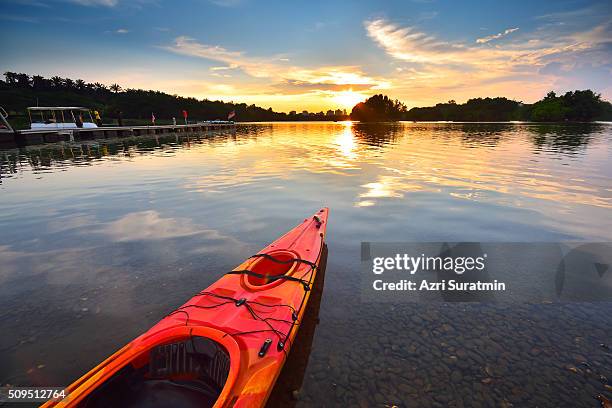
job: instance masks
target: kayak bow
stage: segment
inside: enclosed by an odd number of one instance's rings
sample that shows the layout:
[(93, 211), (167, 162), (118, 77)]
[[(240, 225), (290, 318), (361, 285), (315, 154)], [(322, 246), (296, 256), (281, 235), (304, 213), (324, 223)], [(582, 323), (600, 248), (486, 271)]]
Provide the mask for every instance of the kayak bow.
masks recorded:
[(135, 407), (259, 407), (265, 404), (290, 350), (306, 308), (321, 260), (329, 209), (324, 208), (247, 260), (164, 318), (149, 330), (122, 348), (68, 387), (64, 400), (47, 402), (43, 407), (105, 407), (112, 406)]

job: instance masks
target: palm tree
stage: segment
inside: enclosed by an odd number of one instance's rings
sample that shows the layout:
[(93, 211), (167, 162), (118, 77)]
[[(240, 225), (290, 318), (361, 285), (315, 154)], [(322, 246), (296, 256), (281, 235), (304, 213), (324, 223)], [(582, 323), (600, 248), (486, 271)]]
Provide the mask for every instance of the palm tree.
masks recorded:
[(75, 80), (75, 85), (78, 90), (82, 90), (85, 89), (86, 85), (84, 80), (80, 79), (76, 79), (78, 80)]
[(64, 79), (64, 86), (68, 89), (69, 89), (73, 88), (74, 84), (74, 81), (72, 79), (68, 78)]
[(29, 75), (22, 73), (20, 73), (16, 75), (17, 84), (21, 87), (29, 87), (31, 82), (30, 83), (30, 79)]
[(42, 76), (38, 75), (33, 75), (32, 78), (32, 87), (35, 89), (43, 89), (47, 87), (47, 85), (48, 81)]
[(117, 93), (122, 91), (122, 87), (119, 85), (115, 83), (113, 83), (109, 88), (112, 92)]
[(17, 74), (13, 72), (8, 71), (4, 73), (4, 75), (6, 79), (7, 84), (16, 84)]
[(94, 90), (98, 91), (102, 91), (107, 89), (107, 87), (105, 85), (98, 82), (95, 82), (93, 85)]
[(63, 79), (61, 77), (57, 76), (53, 76), (52, 78), (51, 76), (51, 82), (53, 86), (53, 87), (58, 88), (62, 87), (63, 83)]

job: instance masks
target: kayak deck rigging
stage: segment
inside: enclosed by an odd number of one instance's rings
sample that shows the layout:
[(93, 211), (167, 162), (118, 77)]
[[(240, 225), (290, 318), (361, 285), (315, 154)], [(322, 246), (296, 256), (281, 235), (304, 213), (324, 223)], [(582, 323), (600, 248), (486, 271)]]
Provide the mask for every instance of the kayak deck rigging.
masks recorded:
[[(273, 332), (278, 338), (280, 344), (285, 344), (290, 333), (284, 333), (278, 329), (274, 328), (269, 321), (271, 320), (284, 323), (291, 324), (297, 321), (297, 312), (294, 307), (288, 304), (276, 304), (272, 305), (254, 301), (250, 301), (244, 298), (238, 299), (209, 292), (204, 291), (197, 294), (193, 297), (204, 296), (209, 296), (223, 300), (223, 302), (205, 306), (193, 304), (182, 306), (170, 313), (166, 316), (171, 316), (178, 313), (182, 313), (186, 315), (184, 325), (189, 327), (189, 321), (190, 317), (189, 313), (186, 309), (190, 308), (203, 309), (211, 309), (233, 303), (237, 307), (244, 306), (249, 312), (254, 319), (266, 323), (269, 329), (231, 332), (226, 334), (236, 336), (256, 333), (269, 332)], [(291, 316), (295, 318), (292, 321), (280, 319), (261, 317), (254, 309), (252, 305), (264, 307), (285, 307), (290, 308), (293, 312)], [(280, 350), (285, 347), (279, 347)]]

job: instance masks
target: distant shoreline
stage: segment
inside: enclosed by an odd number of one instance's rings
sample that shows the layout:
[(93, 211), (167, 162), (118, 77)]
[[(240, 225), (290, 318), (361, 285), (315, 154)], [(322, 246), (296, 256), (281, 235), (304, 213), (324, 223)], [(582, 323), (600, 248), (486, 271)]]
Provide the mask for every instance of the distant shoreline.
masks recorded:
[[(572, 121), (550, 122), (522, 121), (415, 121), (409, 120), (387, 121), (356, 121), (348, 119), (346, 120), (272, 120), (248, 121), (235, 121), (236, 125), (277, 124), (341, 124), (350, 123), (354, 125), (365, 125), (380, 126), (398, 124), (456, 124), (475, 125), (479, 124), (520, 125), (538, 125), (542, 126), (549, 125), (564, 125), (568, 126), (575, 125), (590, 125), (595, 124), (612, 125), (612, 121)], [(16, 121), (14, 116), (9, 120), (15, 130), (18, 131), (30, 129), (27, 117), (20, 115)], [(128, 118), (123, 121), (131, 124), (127, 126), (155, 126), (148, 122), (137, 119), (132, 119)], [(102, 127), (107, 128), (118, 127), (117, 121), (109, 123), (103, 123)], [(159, 126), (170, 125), (173, 123), (166, 121), (157, 121), (155, 125)]]
[(352, 120), (340, 121), (311, 120), (295, 121), (288, 121), (251, 121), (245, 122), (237, 121), (236, 124), (250, 124), (273, 123), (344, 123), (349, 122), (353, 124), (367, 124), (378, 125), (401, 123), (409, 123), (442, 124), (522, 124), (545, 125), (562, 125), (585, 124), (612, 124), (612, 121), (568, 121), (548, 122), (526, 121), (413, 121), (409, 120), (389, 121), (356, 121)]
[[(141, 126), (149, 124), (154, 116), (157, 124), (183, 123), (185, 115), (190, 124), (198, 121), (226, 119), (231, 116), (237, 122), (311, 122), (345, 121), (351, 118), (369, 123), (384, 120), (426, 123), (581, 123), (612, 120), (612, 104), (591, 90), (578, 90), (559, 95), (551, 91), (542, 99), (532, 104), (524, 103), (502, 97), (471, 98), (464, 103), (458, 103), (453, 100), (433, 106), (407, 108), (405, 104), (381, 94), (375, 95), (355, 105), (349, 113), (346, 109), (332, 109), (316, 112), (301, 111), (278, 112), (251, 104), (217, 101), (185, 97), (152, 90), (124, 89), (116, 83), (110, 86), (55, 76), (51, 78), (20, 73), (5, 72), (6, 81), (0, 80), (0, 101), (10, 116), (9, 120), (14, 129), (23, 129), (30, 126), (25, 109), (34, 106), (77, 106), (98, 111), (104, 123), (115, 124), (121, 119), (126, 126)], [(297, 97), (296, 106), (300, 102)]]

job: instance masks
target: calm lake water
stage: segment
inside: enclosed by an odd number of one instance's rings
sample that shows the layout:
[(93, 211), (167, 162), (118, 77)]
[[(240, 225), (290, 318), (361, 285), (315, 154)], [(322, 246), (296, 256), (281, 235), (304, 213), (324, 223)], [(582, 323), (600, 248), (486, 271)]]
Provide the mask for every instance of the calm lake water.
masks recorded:
[(521, 304), (465, 303), (401, 304), (362, 303), (359, 290), (360, 246), (361, 241), (612, 241), (612, 124), (570, 125), (501, 124), (424, 124), (276, 123), (239, 125), (235, 131), (176, 137), (107, 140), (71, 145), (49, 145), (0, 152), (0, 384), (65, 386), (199, 291), (322, 206), (331, 207), (328, 231), (328, 260), (317, 328), (305, 341), (304, 369), (291, 375), (303, 382), (292, 403), (302, 406), (482, 406), (521, 407), (595, 406), (597, 393), (612, 397), (612, 303)]

